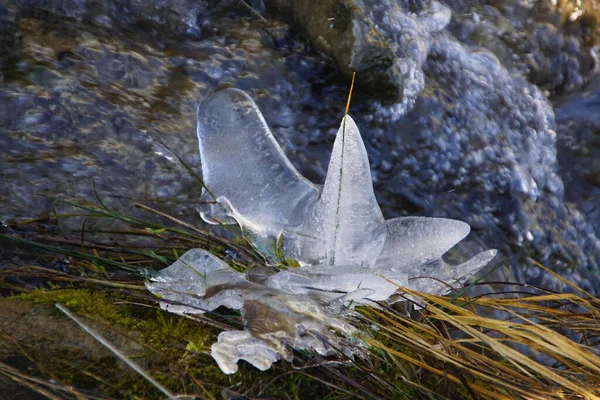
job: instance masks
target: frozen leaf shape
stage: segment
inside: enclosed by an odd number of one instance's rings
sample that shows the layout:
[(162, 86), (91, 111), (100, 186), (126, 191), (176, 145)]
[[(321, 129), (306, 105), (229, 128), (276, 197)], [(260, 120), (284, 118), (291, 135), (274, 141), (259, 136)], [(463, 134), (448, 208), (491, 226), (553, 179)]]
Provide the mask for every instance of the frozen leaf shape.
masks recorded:
[(214, 202), (221, 203), (211, 205), (210, 211), (202, 213), (202, 218), (209, 222), (233, 223), (232, 217), (244, 228), (263, 237), (276, 237), (287, 228), (300, 225), (307, 205), (316, 199), (318, 192), (316, 187), (298, 173), (275, 140), (254, 101), (245, 93), (236, 89), (228, 89), (216, 93), (205, 99), (198, 108), (198, 120), (197, 133), (201, 158), (203, 179), (208, 190), (204, 189), (200, 200), (209, 203)]
[(468, 235), (470, 231), (470, 226), (462, 221), (441, 218), (405, 217), (386, 221), (387, 237), (384, 247), (377, 263), (380, 268), (384, 267), (393, 271), (399, 271), (407, 267), (424, 264), (441, 258), (444, 254)]
[(241, 311), (247, 328), (243, 331), (220, 333), (218, 342), (212, 346), (212, 355), (225, 373), (236, 373), (238, 360), (244, 359), (263, 371), (280, 359), (291, 360), (291, 349), (307, 349), (325, 356), (340, 350), (350, 357), (356, 350), (349, 339), (355, 329), (343, 318), (354, 305), (384, 301), (403, 288), (434, 294), (444, 294), (462, 284), (483, 268), (496, 254), (495, 250), (486, 251), (459, 265), (448, 265), (441, 257), (469, 234), (470, 226), (464, 222), (440, 218), (408, 217), (385, 221), (375, 198), (367, 154), (357, 126), (350, 116), (345, 116), (336, 137), (324, 185), (319, 187), (310, 183), (297, 172), (276, 142), (254, 102), (240, 90), (228, 89), (206, 98), (198, 108), (198, 133), (204, 181), (208, 189), (203, 190), (202, 200), (210, 205), (203, 210), (202, 217), (210, 223), (238, 223), (258, 248), (269, 254), (269, 245), (276, 245), (275, 256), (283, 249), (284, 256), (300, 260), (301, 268), (265, 273), (270, 269), (240, 274), (219, 259), (200, 249), (188, 251), (175, 263), (155, 276), (147, 285), (149, 290), (165, 299), (161, 304), (164, 309), (179, 313), (200, 313), (224, 306)]
[[(159, 296), (169, 302), (161, 302), (161, 307), (166, 310), (178, 314), (187, 313), (196, 314), (214, 310), (222, 305), (234, 309), (240, 309), (242, 305), (240, 290), (230, 286), (242, 282), (247, 283), (244, 275), (232, 269), (228, 264), (202, 249), (192, 249), (183, 254), (177, 261), (154, 276), (146, 285), (152, 293)], [(206, 296), (209, 288), (219, 287), (223, 289), (211, 296)]]
[(247, 281), (245, 276), (233, 270), (229, 265), (202, 249), (194, 249), (187, 252), (169, 267), (161, 271), (146, 284), (149, 290), (162, 298), (161, 307), (168, 311), (179, 314), (196, 314), (214, 310), (220, 306), (241, 310), (247, 329), (243, 331), (220, 333), (217, 343), (212, 345), (212, 355), (224, 372), (229, 374), (237, 371), (237, 360), (244, 359), (263, 371), (268, 368), (279, 359), (291, 360), (293, 348), (315, 351), (323, 356), (331, 354), (335, 348), (348, 348), (343, 342), (343, 336), (348, 336), (356, 330), (342, 319), (326, 310), (319, 301), (306, 296), (298, 295), (275, 286), (261, 285)]

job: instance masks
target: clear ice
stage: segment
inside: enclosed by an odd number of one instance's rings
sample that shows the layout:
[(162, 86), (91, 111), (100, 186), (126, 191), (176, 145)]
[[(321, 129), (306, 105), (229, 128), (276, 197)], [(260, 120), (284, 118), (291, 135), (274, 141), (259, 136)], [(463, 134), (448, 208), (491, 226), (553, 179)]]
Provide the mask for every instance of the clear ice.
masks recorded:
[(275, 243), (280, 243), (285, 256), (299, 261), (300, 268), (277, 270), (259, 283), (253, 282), (221, 260), (202, 249), (191, 249), (169, 267), (161, 271), (147, 283), (149, 290), (164, 299), (160, 307), (175, 313), (205, 313), (221, 306), (241, 311), (246, 330), (222, 332), (212, 347), (212, 355), (224, 373), (236, 373), (238, 360), (245, 360), (261, 370), (267, 369), (278, 359), (292, 360), (292, 349), (312, 350), (326, 357), (340, 348), (350, 356), (360, 350), (352, 340), (355, 329), (344, 318), (357, 303), (375, 305), (405, 288), (433, 294), (444, 294), (465, 282), (490, 262), (497, 252), (490, 249), (459, 265), (449, 265), (441, 259), (447, 251), (468, 235), (470, 228), (465, 222), (440, 218), (408, 217), (385, 220), (374, 195), (368, 157), (357, 126), (349, 115), (344, 116), (336, 136), (324, 186), (314, 185), (298, 173), (275, 140), (257, 106), (249, 96), (237, 89), (227, 89), (207, 97), (198, 108), (198, 137), (205, 187), (200, 200), (209, 205), (201, 210), (202, 219), (211, 224), (238, 224), (245, 234), (268, 259), (273, 259)]

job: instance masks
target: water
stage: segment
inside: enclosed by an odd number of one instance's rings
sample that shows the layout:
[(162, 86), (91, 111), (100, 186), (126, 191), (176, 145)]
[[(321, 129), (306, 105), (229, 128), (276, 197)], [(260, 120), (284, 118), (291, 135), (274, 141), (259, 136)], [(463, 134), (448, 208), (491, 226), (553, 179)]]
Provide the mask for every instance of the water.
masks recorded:
[[(303, 99), (298, 97), (310, 84), (321, 85), (325, 100), (331, 90), (326, 83), (333, 75), (321, 59), (312, 54), (300, 56), (301, 46), (296, 44), (287, 27), (277, 24), (261, 29), (235, 14), (219, 16), (217, 24), (205, 23), (203, 39), (180, 40), (144, 31), (133, 33), (125, 28), (105, 28), (53, 14), (41, 18), (17, 17), (21, 36), (19, 50), (13, 57), (4, 61), (0, 113), (2, 160), (2, 190), (0, 212), (5, 218), (33, 216), (49, 210), (50, 201), (39, 194), (92, 198), (93, 181), (99, 193), (110, 197), (109, 203), (119, 203), (117, 199), (150, 199), (179, 202), (176, 212), (185, 215), (195, 214), (195, 205), (184, 205), (198, 200), (199, 187), (163, 143), (194, 167), (199, 166), (195, 129), (195, 110), (198, 100), (218, 86), (233, 86), (245, 89), (252, 88), (263, 108), (272, 110), (272, 123), (285, 133), (305, 119), (293, 107), (310, 111), (322, 103), (307, 93)], [(309, 77), (315, 71), (323, 71), (317, 79)], [(287, 104), (292, 95), (297, 99), (293, 104)]]
[[(301, 175), (323, 184), (330, 151), (343, 110), (349, 82), (338, 74), (330, 59), (313, 49), (293, 28), (265, 12), (266, 23), (236, 2), (155, 1), (150, 4), (134, 1), (85, 1), (0, 1), (0, 44), (4, 50), (0, 63), (0, 220), (50, 213), (53, 197), (94, 199), (94, 187), (112, 207), (128, 208), (133, 200), (146, 201), (193, 223), (202, 223), (195, 209), (200, 193), (200, 186), (179, 163), (174, 152), (199, 172), (200, 165), (195, 134), (195, 109), (199, 100), (220, 87), (235, 87), (247, 91), (257, 102), (274, 134)], [(510, 260), (511, 267), (500, 272), (500, 277), (557, 287), (558, 283), (528, 267), (533, 256), (586, 288), (600, 289), (597, 197), (598, 188), (596, 98), (596, 44), (589, 38), (588, 15), (571, 22), (547, 3), (507, 2), (496, 3), (415, 1), (409, 2), (365, 1), (361, 2), (397, 55), (398, 70), (406, 81), (401, 103), (391, 106), (357, 90), (351, 110), (366, 142), (377, 198), (387, 219), (408, 214), (456, 218), (467, 221), (475, 230), (458, 254), (470, 255), (487, 248), (499, 248)]]

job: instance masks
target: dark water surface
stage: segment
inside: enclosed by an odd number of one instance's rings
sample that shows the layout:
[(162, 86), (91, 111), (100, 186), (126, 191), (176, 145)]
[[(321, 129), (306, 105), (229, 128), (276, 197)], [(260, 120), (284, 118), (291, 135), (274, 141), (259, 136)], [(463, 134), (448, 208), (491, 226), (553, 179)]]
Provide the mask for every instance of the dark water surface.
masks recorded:
[[(332, 142), (341, 118), (349, 84), (326, 55), (316, 51), (296, 29), (263, 10), (261, 0), (251, 3), (266, 22), (238, 2), (99, 0), (0, 0), (0, 219), (31, 218), (52, 211), (52, 197), (94, 199), (94, 187), (110, 206), (128, 209), (133, 201), (145, 201), (192, 223), (201, 223), (195, 209), (201, 189), (177, 159), (176, 154), (197, 170), (200, 164), (195, 133), (195, 108), (201, 99), (218, 88), (232, 86), (247, 91), (258, 103), (279, 142), (301, 172), (318, 183), (323, 180)], [(511, 265), (500, 272), (498, 277), (551, 286), (559, 285), (528, 266), (532, 256), (588, 289), (599, 290), (600, 244), (598, 240), (600, 169), (600, 82), (597, 77), (597, 33), (589, 28), (592, 16), (524, 2), (414, 1), (366, 0), (359, 3), (392, 45), (405, 83), (399, 104), (384, 104), (357, 90), (352, 109), (368, 148), (378, 197), (387, 218), (408, 214), (459, 218), (472, 224), (471, 242), (461, 249), (464, 254), (491, 247), (500, 249)]]

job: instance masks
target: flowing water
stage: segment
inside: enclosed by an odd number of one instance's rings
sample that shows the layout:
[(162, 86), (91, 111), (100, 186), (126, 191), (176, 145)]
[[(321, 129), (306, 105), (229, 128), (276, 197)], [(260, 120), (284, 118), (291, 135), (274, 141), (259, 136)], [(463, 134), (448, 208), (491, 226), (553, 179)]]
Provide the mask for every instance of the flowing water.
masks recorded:
[[(343, 111), (349, 83), (326, 55), (314, 49), (299, 31), (265, 11), (262, 1), (249, 2), (266, 21), (237, 1), (156, 0), (149, 3), (132, 0), (0, 0), (0, 219), (27, 218), (51, 212), (54, 198), (94, 199), (96, 191), (111, 207), (128, 208), (134, 200), (151, 204), (193, 223), (201, 224), (196, 209), (201, 186), (178, 161), (178, 156), (199, 172), (200, 163), (195, 132), (195, 110), (199, 100), (218, 88), (237, 87), (256, 100), (275, 136), (301, 174), (322, 184), (333, 141)], [(509, 261), (498, 277), (557, 287), (557, 283), (530, 267), (530, 257), (536, 258), (588, 289), (599, 291), (600, 258), (598, 193), (600, 182), (598, 139), (600, 99), (593, 14), (573, 8), (557, 9), (549, 2), (421, 1), (364, 0), (358, 3), (379, 28), (396, 55), (395, 64), (404, 81), (400, 102), (390, 106), (357, 89), (351, 111), (367, 144), (377, 197), (387, 219), (406, 214), (460, 218), (474, 227), (469, 244), (460, 250), (469, 255), (486, 248), (498, 248)]]

